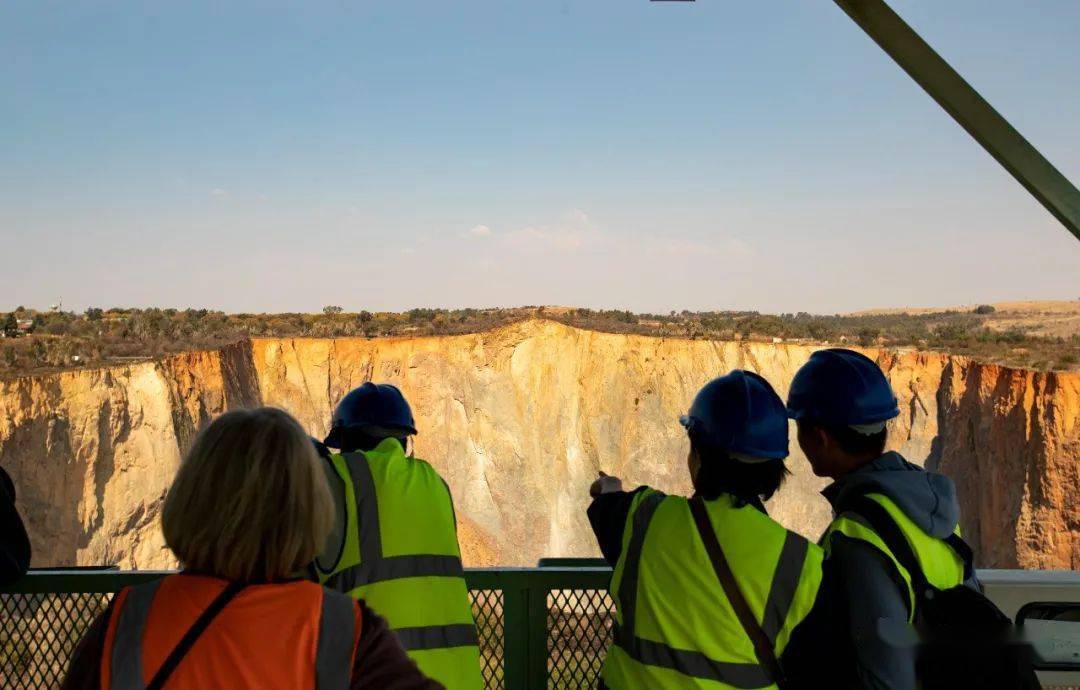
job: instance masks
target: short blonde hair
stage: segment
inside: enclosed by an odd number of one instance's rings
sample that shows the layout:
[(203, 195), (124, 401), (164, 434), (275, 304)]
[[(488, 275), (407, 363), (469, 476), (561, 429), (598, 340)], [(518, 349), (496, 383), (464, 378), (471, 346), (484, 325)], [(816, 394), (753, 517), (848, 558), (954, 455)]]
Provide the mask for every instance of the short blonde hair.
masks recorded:
[(230, 580), (247, 582), (278, 579), (294, 575), (310, 564), (321, 549), (334, 520), (333, 500), (323, 468), (310, 440), (296, 420), (282, 410), (267, 408), (232, 411), (219, 417), (200, 433), (186, 456), (165, 499), (162, 518), (165, 541), (186, 569)]

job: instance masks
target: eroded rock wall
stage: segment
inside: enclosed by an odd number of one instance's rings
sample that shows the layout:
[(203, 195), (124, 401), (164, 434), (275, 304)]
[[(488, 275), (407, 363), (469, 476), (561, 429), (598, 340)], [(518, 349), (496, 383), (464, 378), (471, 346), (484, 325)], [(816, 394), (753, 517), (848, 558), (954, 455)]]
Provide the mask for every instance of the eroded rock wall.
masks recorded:
[[(546, 321), (529, 321), (488, 333), (440, 338), (352, 339), (263, 339), (132, 366), (31, 378), (0, 384), (0, 461), (16, 479), (39, 565), (107, 563), (144, 568), (172, 565), (157, 523), (162, 498), (182, 453), (202, 424), (226, 409), (267, 403), (288, 409), (316, 436), (325, 435), (333, 404), (351, 388), (369, 379), (397, 383), (412, 402), (418, 417), (417, 454), (431, 461), (448, 480), (457, 502), (464, 553), (469, 564), (531, 564), (544, 555), (593, 555), (597, 551), (585, 517), (587, 486), (600, 470), (671, 492), (688, 491), (685, 436), (676, 421), (698, 388), (710, 378), (739, 367), (761, 372), (785, 397), (791, 377), (815, 348), (807, 346), (681, 340), (594, 333)], [(1079, 375), (1011, 370), (938, 354), (866, 351), (888, 372), (904, 412), (891, 426), (891, 444), (914, 462), (940, 468), (958, 480), (965, 516), (964, 529), (979, 550), (983, 566), (1080, 568), (1080, 502), (1073, 495), (1080, 483), (1080, 379)], [(830, 516), (792, 434), (792, 478), (768, 507), (781, 522), (815, 539)]]

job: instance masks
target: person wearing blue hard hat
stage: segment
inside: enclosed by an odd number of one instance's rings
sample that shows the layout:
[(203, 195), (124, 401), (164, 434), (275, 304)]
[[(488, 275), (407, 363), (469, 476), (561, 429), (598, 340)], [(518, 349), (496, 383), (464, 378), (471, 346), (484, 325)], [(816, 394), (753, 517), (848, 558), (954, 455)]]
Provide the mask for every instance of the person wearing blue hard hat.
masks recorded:
[(594, 499), (587, 512), (602, 554), (614, 569), (611, 589), (617, 608), (614, 642), (605, 659), (600, 688), (773, 687), (784, 680), (784, 659), (792, 650), (792, 635), (813, 607), (821, 577), (822, 550), (769, 518), (762, 503), (777, 491), (787, 474), (788, 422), (784, 404), (765, 379), (749, 371), (735, 370), (706, 384), (695, 397), (687, 414), (680, 418), (689, 442), (688, 468), (694, 492), (693, 497), (669, 496), (645, 485), (627, 493), (618, 478), (601, 474), (589, 490)]
[(477, 634), (461, 561), (452, 496), (448, 485), (431, 465), (409, 453), (410, 439), (418, 431), (410, 405), (396, 385), (367, 382), (347, 394), (335, 408), (328, 436), (315, 446), (322, 456), (337, 507), (337, 520), (324, 548), (311, 567), (312, 577), (325, 585), (364, 600), (385, 617), (406, 650), (423, 673), (451, 690), (479, 690), (483, 687)]
[(823, 492), (836, 515), (819, 542), (826, 552), (819, 604), (804, 631), (823, 646), (796, 663), (826, 673), (837, 688), (916, 688), (916, 652), (905, 632), (916, 613), (918, 604), (912, 577), (862, 512), (878, 514), (895, 524), (913, 549), (929, 582), (943, 590), (965, 582), (965, 558), (949, 544), (958, 539), (960, 510), (952, 480), (908, 462), (898, 452), (886, 451), (889, 421), (900, 415), (897, 398), (880, 366), (861, 353), (840, 348), (815, 351), (792, 380), (787, 403), (788, 415), (797, 422), (798, 442), (816, 475), (834, 480)]

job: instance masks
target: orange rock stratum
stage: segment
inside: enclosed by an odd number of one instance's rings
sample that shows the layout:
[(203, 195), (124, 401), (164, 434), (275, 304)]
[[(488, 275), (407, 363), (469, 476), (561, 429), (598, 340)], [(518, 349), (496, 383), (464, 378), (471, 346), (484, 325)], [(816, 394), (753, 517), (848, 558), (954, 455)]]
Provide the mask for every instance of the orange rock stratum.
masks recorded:
[[(35, 565), (116, 564), (128, 569), (172, 566), (157, 521), (162, 498), (182, 454), (200, 425), (225, 409), (262, 404), (281, 406), (297, 416), (315, 437), (324, 435), (334, 401), (368, 378), (398, 383), (412, 402), (418, 418), (417, 454), (431, 461), (449, 482), (455, 497), (467, 565), (531, 564), (544, 555), (595, 555), (596, 549), (585, 515), (588, 485), (599, 470), (622, 476), (630, 487), (644, 482), (670, 492), (687, 491), (685, 437), (676, 420), (702, 383), (737, 366), (762, 373), (784, 397), (793, 374), (815, 348), (799, 345), (678, 340), (588, 332), (545, 321), (529, 321), (491, 332), (442, 338), (388, 339), (257, 339), (213, 351), (193, 352), (159, 361), (0, 382), (0, 463), (13, 475), (35, 548)], [(887, 372), (901, 401), (902, 415), (890, 426), (891, 444), (913, 461), (949, 473), (958, 483), (964, 514), (963, 528), (984, 567), (1080, 568), (1080, 373), (1052, 373), (1009, 369), (941, 354), (866, 350)], [(792, 478), (770, 505), (770, 512), (788, 526), (816, 539), (829, 517), (827, 507), (793, 437)]]

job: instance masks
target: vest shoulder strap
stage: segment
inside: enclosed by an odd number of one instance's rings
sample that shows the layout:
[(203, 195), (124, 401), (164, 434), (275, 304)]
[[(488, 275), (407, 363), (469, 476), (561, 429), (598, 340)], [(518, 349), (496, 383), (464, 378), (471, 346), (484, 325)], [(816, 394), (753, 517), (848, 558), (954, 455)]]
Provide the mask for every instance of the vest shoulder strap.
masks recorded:
[(323, 587), (318, 639), (315, 664), (317, 690), (348, 690), (351, 682), (353, 661), (359, 636), (356, 629), (355, 600), (347, 595)]
[(695, 496), (689, 503), (690, 511), (711, 563), (731, 606), (752, 643), (759, 662), (766, 670), (771, 679), (782, 690), (786, 685), (783, 673), (769, 638), (757, 620), (739, 587), (710, 521), (704, 502), (701, 498)]

